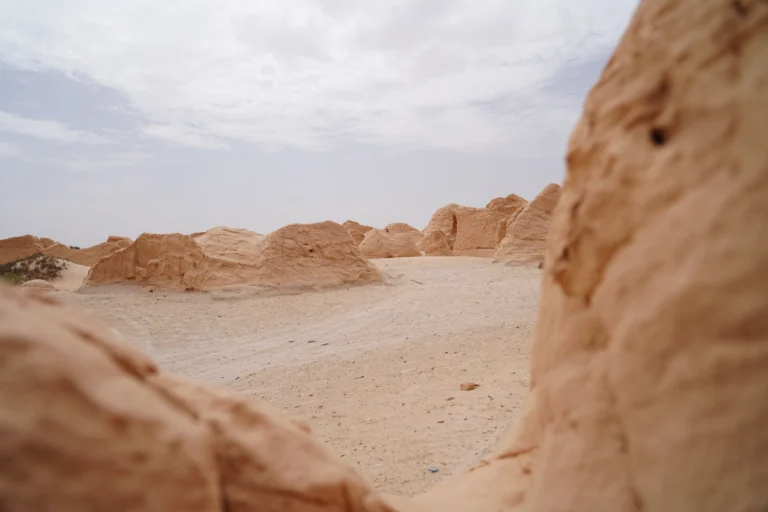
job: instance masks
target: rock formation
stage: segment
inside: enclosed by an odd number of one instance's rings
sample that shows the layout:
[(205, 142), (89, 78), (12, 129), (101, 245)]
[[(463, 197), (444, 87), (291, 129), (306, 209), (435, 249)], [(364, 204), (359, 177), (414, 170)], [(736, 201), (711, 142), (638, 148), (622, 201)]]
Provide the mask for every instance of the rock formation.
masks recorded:
[(379, 272), (362, 256), (346, 232), (340, 225), (329, 222), (308, 225), (289, 225), (265, 236), (245, 230), (226, 228), (215, 228), (196, 238), (179, 234), (143, 234), (129, 247), (101, 260), (91, 270), (86, 281), (86, 285), (133, 282), (186, 289), (197, 289), (201, 290), (234, 285), (255, 285), (269, 287), (319, 287), (377, 282), (381, 279)]
[(31, 288), (36, 290), (47, 291), (55, 291), (56, 287), (48, 281), (41, 279), (32, 279), (34, 280), (27, 281), (21, 284), (21, 288)]
[(507, 227), (507, 233), (497, 249), (495, 256), (495, 261), (520, 264), (537, 264), (543, 260), (545, 247), (553, 211), (558, 201), (562, 188), (556, 184), (549, 184), (544, 189), (533, 201), (526, 206), (512, 219)]
[(8, 263), (31, 256), (35, 254), (41, 254), (45, 250), (46, 244), (36, 237), (31, 235), (23, 235), (25, 236), (14, 237), (6, 239), (0, 240), (0, 264)]
[(418, 243), (422, 236), (422, 232), (415, 228), (405, 223), (394, 223), (387, 225), (384, 229), (385, 232), (395, 235), (404, 235), (414, 244)]
[(371, 229), (365, 236), (364, 240), (360, 243), (359, 248), (362, 255), (369, 259), (386, 258), (414, 257), (421, 256), (421, 253), (414, 243), (412, 235), (407, 232), (393, 233), (378, 229)]
[(515, 194), (510, 194), (510, 195), (493, 199), (487, 204), (486, 209), (495, 210), (505, 215), (509, 216), (514, 214), (527, 205), (528, 203), (525, 199)]
[[(768, 246), (765, 242), (768, 207), (768, 153), (762, 133), (768, 110), (768, 3), (754, 1), (644, 0), (585, 104), (584, 113), (570, 140), (564, 189), (555, 210), (547, 246), (539, 314), (532, 344), (530, 395), (516, 427), (501, 438), (490, 456), (468, 471), (415, 498), (388, 497), (399, 512), (468, 511), (550, 512), (563, 510), (749, 512), (765, 509), (768, 455)], [(163, 375), (136, 347), (115, 340), (108, 329), (48, 299), (0, 288), (0, 468), (0, 495), (7, 510), (282, 511), (380, 511), (389, 509), (357, 474), (311, 439), (307, 430), (258, 402)]]
[(384, 512), (390, 510), (357, 473), (313, 439), (307, 428), (257, 400), (220, 391), (159, 373), (155, 364), (132, 345), (116, 340), (110, 329), (45, 297), (32, 295), (2, 287), (0, 291), (0, 451), (0, 493), (4, 509), (77, 511), (94, 510), (218, 512), (242, 512), (265, 510), (300, 512), (311, 510)]
[(453, 254), (451, 241), (445, 234), (438, 230), (434, 230), (427, 235), (420, 241), (421, 248), (426, 256), (452, 256)]
[(370, 226), (362, 225), (354, 221), (348, 220), (343, 223), (342, 225), (352, 237), (357, 245), (361, 243), (364, 238), (365, 234), (373, 228)]
[(102, 257), (107, 256), (127, 247), (132, 243), (131, 239), (122, 237), (110, 236), (107, 241), (88, 248), (80, 249), (73, 249), (62, 244), (56, 243), (44, 249), (43, 254), (49, 256), (67, 260), (76, 264), (90, 267), (96, 264)]
[(261, 251), (261, 247), (265, 236), (245, 229), (226, 227), (216, 227), (194, 238), (208, 256), (234, 261), (240, 263), (252, 264), (256, 262)]
[(437, 210), (424, 231), (424, 235), (417, 245), (420, 250), (426, 250), (427, 242), (433, 232), (437, 231), (446, 236), (453, 255), (463, 255), (489, 257), (493, 256), (499, 243), (504, 236), (506, 231), (507, 216), (499, 211), (482, 208), (474, 208), (462, 206), (455, 204), (449, 204)]

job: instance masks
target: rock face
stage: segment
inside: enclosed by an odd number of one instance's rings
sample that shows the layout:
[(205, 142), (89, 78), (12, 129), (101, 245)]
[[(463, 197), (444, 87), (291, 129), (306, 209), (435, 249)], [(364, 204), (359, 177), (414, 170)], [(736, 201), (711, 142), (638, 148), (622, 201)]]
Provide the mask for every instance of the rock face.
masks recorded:
[(360, 243), (359, 248), (363, 256), (370, 259), (412, 257), (421, 256), (421, 253), (413, 241), (413, 236), (407, 232), (395, 233), (390, 233), (385, 230), (371, 229), (365, 236), (364, 240)]
[(521, 210), (510, 222), (507, 227), (507, 234), (500, 244), (495, 255), (496, 261), (519, 264), (537, 264), (543, 260), (547, 236), (553, 212), (560, 196), (561, 188), (558, 184), (549, 184), (535, 199)]
[(76, 264), (90, 267), (96, 264), (101, 258), (109, 255), (129, 246), (133, 241), (128, 238), (110, 236), (107, 241), (88, 248), (76, 250), (62, 244), (56, 243), (44, 249), (43, 254), (49, 256), (68, 260)]
[(261, 251), (265, 236), (245, 229), (226, 227), (216, 227), (200, 235), (193, 237), (207, 255), (240, 263), (252, 264), (256, 262)]
[(486, 209), (494, 210), (508, 216), (514, 214), (527, 205), (528, 203), (525, 199), (515, 194), (507, 195), (509, 196), (496, 198), (490, 201), (486, 207)]
[(388, 233), (394, 235), (403, 235), (407, 238), (414, 244), (418, 243), (422, 236), (422, 232), (415, 228), (405, 223), (393, 223), (388, 225), (383, 229)]
[(634, 512), (641, 510), (748, 511), (765, 509), (768, 469), (768, 309), (768, 245), (765, 240), (768, 209), (768, 152), (763, 135), (768, 111), (768, 3), (644, 0), (585, 104), (583, 117), (571, 136), (563, 192), (554, 213), (544, 263), (543, 289), (532, 347), (531, 388), (523, 416), (483, 464), (413, 500), (404, 500), (400, 510), (491, 511), (604, 510)]
[(35, 254), (41, 254), (47, 245), (38, 238), (31, 235), (23, 235), (25, 236), (16, 237), (0, 240), (0, 264), (8, 263), (31, 256)]
[(255, 285), (269, 287), (320, 287), (377, 282), (381, 279), (379, 272), (364, 258), (341, 226), (330, 222), (309, 225), (289, 225), (265, 236), (245, 230), (229, 228), (215, 228), (196, 238), (179, 234), (143, 234), (129, 247), (101, 260), (91, 270), (86, 280), (86, 285), (133, 282), (186, 289), (206, 289), (239, 285)]
[(159, 373), (154, 363), (133, 346), (115, 339), (110, 329), (47, 298), (1, 287), (0, 294), (0, 443), (0, 493), (6, 510), (49, 510), (72, 511), (101, 510), (220, 512), (245, 512), (259, 510), (384, 512), (390, 510), (357, 473), (313, 439), (306, 428), (251, 397), (233, 395)]
[(354, 221), (348, 220), (343, 223), (342, 225), (352, 237), (357, 245), (361, 243), (364, 238), (366, 233), (372, 229), (374, 229), (370, 226), (362, 225)]
[(418, 242), (417, 247), (422, 250), (426, 250), (427, 243), (432, 233), (437, 231), (443, 234), (447, 239), (451, 250), (454, 255), (463, 255), (489, 257), (493, 256), (499, 243), (504, 236), (506, 231), (507, 216), (499, 211), (482, 208), (472, 208), (450, 203), (436, 211), (424, 231), (424, 237)]
[(431, 232), (422, 239), (420, 243), (426, 256), (452, 256), (453, 254), (450, 238), (440, 231), (436, 230)]

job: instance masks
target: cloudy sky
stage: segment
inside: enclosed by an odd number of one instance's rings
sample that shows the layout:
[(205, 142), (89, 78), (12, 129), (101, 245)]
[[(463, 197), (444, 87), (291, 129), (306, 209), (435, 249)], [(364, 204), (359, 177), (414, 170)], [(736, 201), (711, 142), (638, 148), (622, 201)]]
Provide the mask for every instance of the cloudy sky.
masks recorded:
[(287, 223), (353, 219), (379, 227), (399, 220), (423, 228), (434, 210), (450, 201), (480, 207), (493, 197), (515, 192), (531, 199), (546, 183), (562, 181), (565, 143), (589, 88), (596, 79), (629, 20), (638, 0), (4, 0), (0, 0), (0, 215), (0, 238), (30, 233), (78, 245), (92, 245), (112, 234), (134, 236), (144, 232), (193, 232), (222, 224), (267, 232)]

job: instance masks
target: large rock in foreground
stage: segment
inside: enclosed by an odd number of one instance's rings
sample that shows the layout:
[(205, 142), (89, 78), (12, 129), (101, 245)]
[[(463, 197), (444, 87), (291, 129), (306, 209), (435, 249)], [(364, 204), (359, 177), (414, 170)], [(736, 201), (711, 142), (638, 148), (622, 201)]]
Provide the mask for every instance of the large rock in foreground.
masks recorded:
[(508, 226), (506, 235), (499, 245), (495, 255), (495, 261), (520, 264), (535, 264), (543, 261), (545, 246), (553, 212), (560, 196), (561, 188), (558, 184), (549, 184), (535, 199), (521, 210), (513, 219)]
[(360, 243), (359, 248), (363, 256), (370, 259), (385, 258), (416, 257), (422, 254), (413, 241), (413, 237), (409, 232), (392, 233), (378, 229), (372, 229), (365, 235), (364, 240)]
[(314, 511), (384, 512), (390, 510), (356, 472), (312, 438), (307, 428), (253, 398), (231, 394), (162, 374), (153, 362), (131, 345), (115, 340), (108, 328), (48, 298), (0, 287), (0, 458), (0, 492), (4, 511), (51, 510), (70, 512), (109, 510), (152, 512), (185, 511), (189, 512)]
[(179, 234), (143, 234), (129, 247), (101, 260), (91, 270), (86, 281), (87, 285), (134, 282), (185, 289), (203, 290), (228, 286), (245, 285), (286, 288), (308, 288), (370, 283), (382, 280), (378, 270), (362, 256), (345, 230), (335, 222), (326, 222), (315, 224), (286, 226), (264, 237), (250, 231), (227, 228), (216, 228), (196, 238)]

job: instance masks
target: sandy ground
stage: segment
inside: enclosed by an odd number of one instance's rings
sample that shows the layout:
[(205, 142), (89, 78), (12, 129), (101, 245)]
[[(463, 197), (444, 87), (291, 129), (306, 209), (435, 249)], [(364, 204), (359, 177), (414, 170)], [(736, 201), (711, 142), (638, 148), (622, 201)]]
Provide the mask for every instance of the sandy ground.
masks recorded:
[[(457, 257), (378, 260), (387, 284), (290, 295), (261, 295), (237, 298), (216, 294), (187, 294), (114, 287), (84, 294), (59, 293), (66, 301), (82, 306), (149, 352), (165, 370), (254, 395), (308, 421), (316, 435), (357, 467), (382, 491), (409, 495), (417, 493), (476, 462), (517, 416), (528, 385), (529, 343), (537, 306), (541, 270), (504, 266), (485, 259)], [(469, 380), (481, 384), (475, 391), (461, 392), (458, 385)], [(430, 474), (430, 466), (440, 470)]]
[(65, 260), (61, 260), (66, 262), (66, 268), (63, 270), (60, 278), (50, 281), (58, 290), (67, 291), (77, 291), (82, 285), (90, 269), (90, 267), (79, 265)]

